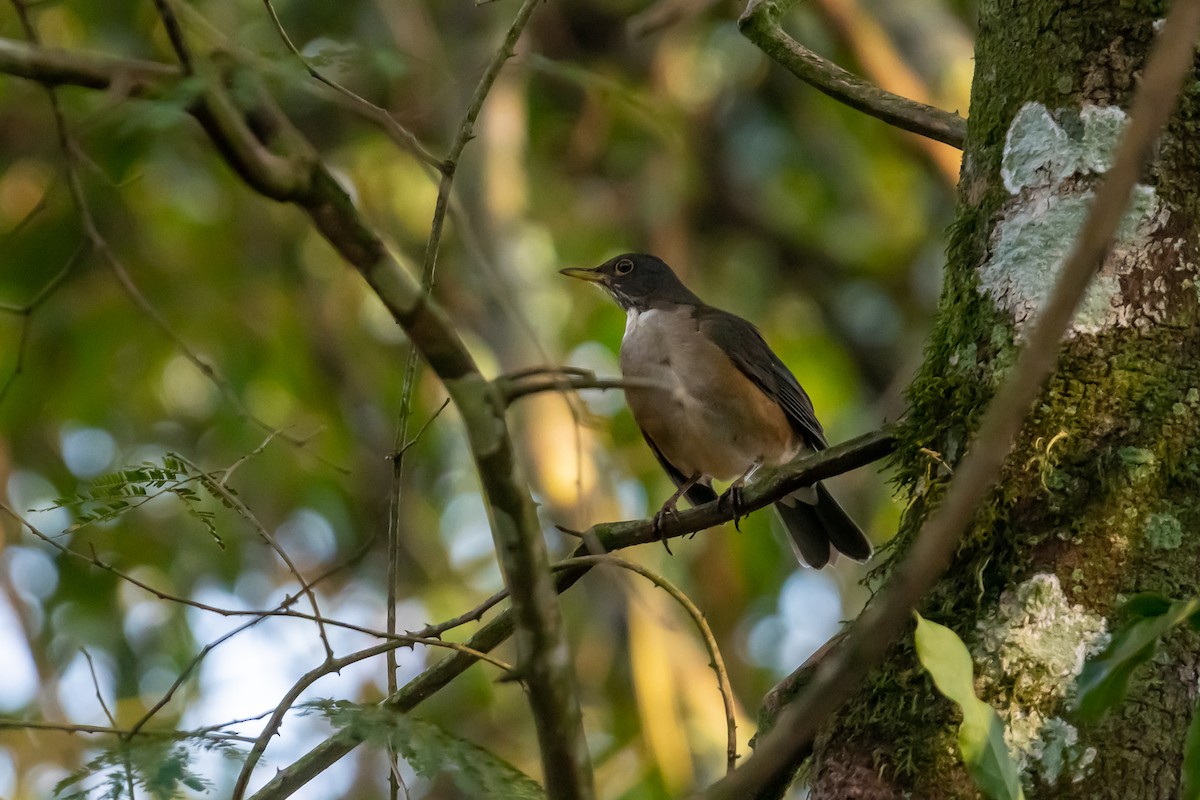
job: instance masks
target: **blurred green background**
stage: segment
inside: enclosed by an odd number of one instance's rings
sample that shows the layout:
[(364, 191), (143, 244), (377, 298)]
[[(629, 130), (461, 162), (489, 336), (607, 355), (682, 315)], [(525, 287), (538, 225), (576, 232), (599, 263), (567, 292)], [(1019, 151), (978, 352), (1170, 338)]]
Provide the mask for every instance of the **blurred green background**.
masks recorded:
[[(96, 478), (176, 453), (208, 471), (240, 463), (228, 484), (309, 578), (329, 573), (316, 589), (324, 614), (380, 630), (385, 624), (387, 502), (407, 343), (381, 305), (294, 209), (261, 199), (238, 181), (176, 100), (147, 102), (69, 88), (58, 93), (78, 147), (77, 170), (98, 229), (139, 295), (85, 242), (44, 91), (34, 84), (0, 76), (0, 469), (0, 497), (46, 536), (172, 594), (228, 609), (270, 608), (298, 587), (290, 572), (247, 521), (200, 493), (224, 548), (169, 494), (115, 518), (72, 529), (90, 507), (58, 503), (92, 490)], [(561, 266), (592, 266), (625, 249), (658, 253), (704, 298), (754, 321), (811, 395), (831, 441), (842, 441), (898, 417), (934, 310), (959, 154), (867, 119), (798, 82), (737, 33), (741, 3), (706, 0), (552, 0), (542, 5), (487, 101), (455, 186), (459, 206), (443, 242), (435, 290), (488, 376), (535, 365), (574, 365), (614, 377), (624, 315), (598, 292), (556, 275)], [(5, 515), (0, 570), (0, 716), (108, 726), (98, 693), (121, 727), (140, 719), (205, 645), (245, 621), (171, 603), (50, 548)], [(597, 570), (562, 598), (601, 797), (672, 798), (721, 775), (725, 759), (720, 700), (699, 636), (665, 594), (626, 574)], [(443, 157), (482, 72), (517, 10), (515, 1), (279, 0), (276, 7), (291, 37), (317, 68), (389, 111), (435, 155)], [(864, 569), (849, 563), (820, 573), (800, 570), (765, 512), (731, 526), (678, 542), (673, 559), (655, 544), (625, 553), (683, 586), (711, 622), (734, 682), (743, 754), (760, 698), (862, 606)], [(222, 48), (253, 64), (403, 262), (419, 268), (437, 189), (420, 163), (333, 93), (321, 90), (289, 55), (258, 0), (205, 0), (179, 6), (185, 32), (197, 53)], [(582, 398), (542, 395), (519, 402), (512, 417), (553, 554), (565, 555), (574, 541), (554, 529), (651, 514), (672, 491), (615, 391)], [(398, 627), (411, 630), (464, 612), (501, 586), (477, 484), (453, 409), (446, 409), (405, 456), (401, 501)], [(947, 0), (811, 0), (790, 10), (785, 25), (804, 44), (890, 89), (965, 113), (970, 70), (972, 4)], [(194, 728), (264, 713), (324, 654), (312, 623), (274, 618), (214, 648), (151, 726)], [(538, 776), (537, 748), (521, 691), (478, 665), (417, 712)], [(30, 12), (46, 45), (173, 62), (152, 2), (40, 2)], [(0, 798), (40, 798), (105, 745), (104, 739), (44, 731), (0, 730)], [(831, 484), (878, 545), (893, 532), (899, 512), (881, 471), (868, 467)], [(296, 796), (379, 798), (388, 774), (382, 755), (363, 748)], [(378, 658), (320, 682), (304, 696), (373, 701), (384, 693), (386, 668)], [(268, 751), (257, 784), (330, 732), (318, 717), (291, 717)], [(446, 397), (436, 379), (419, 373), (411, 432), (431, 418)], [(193, 767), (226, 795), (237, 762), (195, 752)], [(407, 774), (413, 797), (458, 797), (452, 783)], [(400, 651), (401, 684), (440, 654)], [(367, 635), (331, 631), (338, 654), (373, 643)], [(0, 37), (24, 38), (12, 8), (0, 12)]]

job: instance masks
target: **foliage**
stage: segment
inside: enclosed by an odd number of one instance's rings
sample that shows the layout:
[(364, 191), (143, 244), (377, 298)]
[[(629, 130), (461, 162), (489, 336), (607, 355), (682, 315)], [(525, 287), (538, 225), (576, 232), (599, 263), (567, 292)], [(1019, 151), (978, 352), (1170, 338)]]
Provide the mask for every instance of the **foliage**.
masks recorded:
[(198, 469), (176, 454), (166, 452), (160, 462), (145, 461), (141, 466), (124, 469), (93, 478), (87, 488), (71, 496), (56, 499), (53, 508), (75, 509), (76, 522), (66, 527), (63, 533), (71, 533), (92, 524), (112, 522), (122, 515), (164, 495), (170, 495), (179, 499), (188, 515), (199, 522), (223, 550), (224, 544), (214, 522), (215, 513), (202, 507), (203, 499), (192, 485), (200, 487), (208, 497), (231, 509), (237, 508), (231, 499), (237, 492), (219, 484), (213, 476)]
[(136, 797), (149, 797), (155, 800), (170, 800), (184, 795), (185, 791), (207, 793), (213, 789), (213, 783), (195, 771), (192, 765), (193, 750), (217, 751), (231, 758), (240, 756), (239, 751), (226, 741), (199, 736), (180, 741), (151, 734), (139, 737), (105, 750), (56, 785), (54, 791), (58, 800), (132, 800)]
[(496, 798), (500, 800), (542, 800), (546, 795), (539, 784), (512, 766), (481, 747), (450, 733), (435, 723), (395, 711), (385, 706), (356, 704), (345, 701), (321, 700), (305, 704), (301, 710), (319, 713), (340, 729), (350, 732), (365, 742), (397, 751), (422, 778), (431, 779), (448, 772), (465, 797)]
[(1138, 667), (1151, 659), (1162, 637), (1179, 624), (1186, 622), (1200, 631), (1200, 599), (1173, 602), (1159, 595), (1147, 593), (1132, 597), (1121, 609), (1127, 619), (1125, 624), (1114, 632), (1109, 646), (1101, 653), (1087, 661), (1078, 680), (1075, 705), (1078, 716), (1087, 721), (1096, 722), (1125, 698), (1131, 678)]
[(975, 695), (973, 664), (971, 656), (965, 645), (951, 629), (925, 619), (917, 614), (915, 644), (917, 656), (940, 692), (957, 706), (962, 714), (958, 742), (965, 766), (981, 791), (991, 800), (1023, 800), (1024, 794), (1015, 765), (1010, 756), (1004, 737), (1004, 724), (994, 709)]

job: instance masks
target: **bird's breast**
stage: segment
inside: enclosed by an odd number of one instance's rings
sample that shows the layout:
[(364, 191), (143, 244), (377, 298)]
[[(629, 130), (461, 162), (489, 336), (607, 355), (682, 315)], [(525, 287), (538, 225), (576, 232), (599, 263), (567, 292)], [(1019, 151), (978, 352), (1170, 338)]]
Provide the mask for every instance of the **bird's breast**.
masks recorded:
[(688, 477), (697, 474), (722, 480), (737, 478), (755, 464), (776, 465), (795, 457), (801, 446), (780, 406), (740, 371), (726, 353), (701, 332), (689, 308), (629, 310), (620, 358), (624, 377), (656, 384), (651, 387), (627, 387), (626, 398), (636, 421), (671, 464)]

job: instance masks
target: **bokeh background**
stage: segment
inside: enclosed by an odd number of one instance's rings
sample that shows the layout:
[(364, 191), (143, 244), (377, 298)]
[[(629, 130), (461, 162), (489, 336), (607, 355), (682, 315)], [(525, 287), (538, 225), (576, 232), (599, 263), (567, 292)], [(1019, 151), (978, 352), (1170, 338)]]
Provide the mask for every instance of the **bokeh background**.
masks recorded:
[[(226, 609), (268, 609), (297, 588), (293, 576), (247, 521), (202, 493), (196, 506), (167, 495), (114, 518), (75, 528), (94, 504), (73, 503), (114, 472), (177, 454), (208, 471), (239, 465), (228, 484), (307, 576), (327, 575), (316, 589), (324, 614), (378, 629), (385, 625), (387, 500), (407, 344), (380, 304), (292, 208), (265, 201), (240, 184), (182, 108), (188, 96), (150, 103), (68, 88), (58, 93), (77, 145), (76, 170), (98, 229), (136, 291), (123, 284), (117, 268), (86, 246), (44, 91), (28, 82), (0, 77), (0, 498), (58, 544), (109, 563), (162, 591)], [(828, 99), (772, 63), (736, 31), (741, 3), (709, 0), (552, 0), (543, 4), (489, 97), (462, 164), (434, 290), (489, 376), (536, 365), (573, 365), (615, 377), (624, 315), (598, 292), (556, 275), (561, 266), (592, 266), (625, 249), (663, 256), (703, 298), (753, 320), (810, 393), (832, 442), (847, 439), (898, 417), (938, 298), (944, 229), (952, 211), (958, 153), (884, 126)], [(172, 603), (51, 548), (4, 515), (0, 555), (0, 717), (93, 725), (130, 725), (158, 700), (203, 647), (245, 621)], [(603, 798), (673, 798), (722, 774), (724, 738), (720, 698), (699, 637), (666, 594), (627, 574), (598, 569), (562, 598)], [(390, 112), (434, 154), (443, 157), (479, 78), (517, 10), (515, 1), (278, 0), (276, 7), (291, 37), (317, 68)], [(865, 569), (849, 563), (821, 572), (799, 569), (766, 512), (744, 522), (679, 541), (671, 558), (655, 543), (625, 553), (682, 586), (712, 623), (737, 695), (742, 753), (761, 697), (859, 610)], [(198, 53), (221, 48), (254, 65), (405, 264), (419, 268), (437, 189), (423, 165), (350, 104), (316, 85), (287, 51), (258, 0), (201, 0), (178, 5), (186, 34)], [(539, 396), (519, 402), (512, 418), (552, 552), (563, 556), (575, 542), (554, 528), (650, 515), (671, 491), (616, 391)], [(452, 408), (432, 421), (405, 457), (399, 509), (398, 627), (410, 630), (463, 613), (501, 586), (477, 482)], [(973, 4), (948, 0), (808, 0), (787, 12), (786, 27), (802, 43), (888, 88), (966, 114)], [(311, 622), (273, 618), (212, 648), (153, 724), (191, 729), (265, 713), (324, 654)], [(534, 734), (521, 692), (489, 666), (476, 666), (417, 712), (538, 776)], [(40, 2), (30, 12), (47, 45), (173, 61), (152, 2)], [(107, 744), (105, 738), (17, 728), (0, 731), (0, 798), (42, 798)], [(834, 491), (881, 546), (901, 512), (879, 468), (833, 480)], [(297, 796), (379, 798), (387, 775), (384, 757), (363, 747)], [(321, 681), (304, 695), (371, 702), (384, 694), (386, 667), (378, 658)], [(319, 717), (292, 716), (268, 751), (258, 783), (331, 731)], [(419, 372), (410, 433), (432, 418), (446, 397), (436, 379)], [(196, 750), (192, 766), (226, 795), (237, 761)], [(458, 797), (452, 782), (407, 772), (411, 797)], [(399, 653), (400, 683), (439, 656), (419, 649)], [(330, 632), (339, 654), (373, 643), (366, 635)], [(0, 37), (23, 38), (15, 13), (0, 9)], [(210, 512), (223, 548), (189, 509)], [(254, 736), (261, 722), (231, 727)]]

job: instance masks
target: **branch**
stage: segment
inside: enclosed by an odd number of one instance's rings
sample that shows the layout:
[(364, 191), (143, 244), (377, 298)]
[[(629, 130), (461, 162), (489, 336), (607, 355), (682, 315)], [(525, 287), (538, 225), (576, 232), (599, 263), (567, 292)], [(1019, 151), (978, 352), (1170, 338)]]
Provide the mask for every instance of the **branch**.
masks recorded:
[[(252, 773), (271, 739), (277, 733), (286, 715), (306, 689), (321, 678), (339, 672), (346, 667), (363, 660), (392, 651), (405, 645), (405, 641), (391, 641), (360, 650), (339, 658), (327, 658), (325, 662), (306, 673), (297, 680), (275, 708), (260, 734), (255, 740), (238, 776), (231, 797), (238, 798), (243, 796)], [(512, 670), (509, 665), (473, 649), (467, 653), (474, 658), (483, 658), (503, 669)]]
[(251, 737), (205, 729), (190, 731), (168, 730), (128, 730), (115, 727), (12, 719), (0, 719), (0, 730), (34, 730), (55, 731), (72, 734), (111, 735), (128, 740), (135, 736), (164, 738), (181, 740), (200, 738), (223, 742), (254, 743)]
[(908, 625), (911, 609), (947, 568), (961, 536), (994, 483), (1029, 410), (1056, 362), (1061, 342), (1084, 290), (1108, 253), (1116, 229), (1159, 134), (1174, 109), (1179, 87), (1191, 64), (1200, 23), (1200, 0), (1176, 0), (1148, 59), (1141, 84), (1133, 102), (1130, 121), (1071, 254), (1013, 369), (987, 410), (974, 443), (964, 457), (948, 486), (944, 500), (922, 527), (905, 558), (854, 625), (843, 644), (822, 661), (812, 681), (798, 700), (782, 713), (774, 729), (762, 738), (754, 755), (731, 774), (697, 796), (706, 800), (733, 800), (759, 796), (761, 789), (793, 770), (803, 752), (810, 746), (819, 725), (847, 700), (856, 687)]
[(634, 388), (670, 389), (663, 382), (650, 379), (634, 378), (598, 378), (593, 371), (574, 367), (536, 367), (505, 374), (493, 380), (508, 405), (523, 397), (537, 393), (587, 389), (602, 390)]
[(295, 45), (283, 25), (271, 1), (263, 0), (265, 7), (278, 34), (287, 48), (302, 65), (312, 78), (335, 92), (355, 109), (384, 128), (390, 138), (426, 165), (441, 172), (444, 164), (425, 148), (413, 133), (399, 123), (386, 109), (373, 103), (318, 71)]
[(613, 555), (590, 555), (569, 558), (554, 566), (556, 570), (570, 569), (582, 566), (612, 565), (641, 575), (669, 594), (685, 611), (699, 630), (710, 659), (710, 666), (716, 675), (726, 721), (727, 740), (726, 759), (727, 772), (733, 772), (738, 756), (733, 692), (729, 682), (728, 674), (715, 637), (702, 612), (686, 594), (667, 579), (644, 566)]
[[(764, 506), (800, 487), (869, 464), (890, 454), (895, 448), (894, 428), (885, 428), (817, 453), (809, 455), (775, 470), (760, 472), (756, 482), (745, 488), (743, 508), (753, 510)], [(251, 800), (281, 800), (290, 796), (361, 743), (361, 739), (343, 730), (314, 748), (290, 766), (279, 771)], [(396, 710), (408, 712), (438, 691), (471, 666), (475, 660), (466, 655), (456, 653), (435, 664), (383, 702)], [(651, 519), (597, 525), (588, 531), (606, 552), (658, 540)], [(732, 510), (714, 501), (663, 520), (663, 537), (672, 538), (686, 535), (732, 520)], [(506, 609), (478, 630), (465, 644), (472, 649), (487, 652), (498, 646), (513, 633), (513, 611)], [(581, 566), (556, 572), (556, 588), (561, 594), (587, 573), (589, 568)], [(586, 542), (575, 550), (573, 557), (593, 555)]]
[(856, 76), (809, 50), (790, 37), (781, 27), (782, 8), (780, 0), (749, 0), (745, 11), (737, 22), (743, 35), (770, 57), (802, 80), (842, 103), (894, 126), (935, 140), (962, 149), (966, 133), (966, 121), (958, 115), (887, 92)]
[(124, 96), (142, 98), (158, 96), (177, 83), (183, 77), (179, 68), (156, 62), (80, 53), (53, 48), (45, 48), (15, 40), (0, 38), (0, 73), (30, 79), (48, 86), (70, 85), (93, 89), (117, 91)]
[[(226, 88), (238, 66), (232, 63), (196, 63), (196, 75), (204, 80), (204, 94), (187, 109), (200, 123), (229, 165), (255, 190), (267, 197), (295, 204), (309, 216), (319, 233), (360, 273), (442, 381), (461, 416), (481, 484), (517, 624), (520, 675), (528, 685), (546, 774), (555, 778), (547, 787), (551, 798), (591, 797), (591, 773), (571, 666), (561, 627), (545, 546), (530, 491), (518, 464), (505, 417), (505, 404), (493, 385), (482, 376), (449, 318), (419, 283), (389, 254), (377, 234), (366, 225), (349, 197), (323, 164), (312, 147), (260, 86), (249, 111)], [(0, 39), (0, 70), (53, 85), (73, 84), (94, 88), (122, 86), (127, 93), (150, 97), (161, 93), (180, 80), (180, 72), (160, 65), (45, 50)], [(450, 153), (443, 178), (452, 175), (488, 91), (538, 0), (525, 0), (503, 46), (481, 80)], [(425, 263), (435, 262), (449, 192), (440, 192)], [(255, 127), (246, 120), (251, 112), (255, 117)]]

